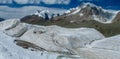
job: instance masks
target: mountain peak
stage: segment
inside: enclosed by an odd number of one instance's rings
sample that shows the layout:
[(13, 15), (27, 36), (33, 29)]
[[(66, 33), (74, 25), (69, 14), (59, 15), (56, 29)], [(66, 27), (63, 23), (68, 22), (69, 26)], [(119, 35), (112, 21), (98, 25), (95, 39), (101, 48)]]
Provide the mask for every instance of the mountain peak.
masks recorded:
[(86, 7), (98, 7), (98, 6), (92, 3), (86, 2), (88, 3), (83, 3), (79, 6)]
[(90, 10), (93, 9), (97, 9), (98, 10), (103, 8), (92, 3), (87, 2), (89, 3), (83, 3), (77, 7), (76, 8), (72, 8), (66, 12), (64, 13), (68, 13), (73, 12), (77, 10), (78, 11), (79, 10), (80, 11), (82, 9), (86, 9)]
[[(72, 16), (74, 16), (74, 18), (77, 14), (77, 19), (79, 17), (78, 21), (79, 20), (81, 19), (84, 20), (94, 20), (98, 21), (102, 23), (105, 23), (108, 22), (106, 23), (110, 22), (111, 22), (111, 21), (114, 17), (116, 14), (115, 12), (117, 11), (113, 11), (111, 12), (110, 10), (106, 10), (101, 7), (91, 3), (82, 3), (81, 5), (75, 8), (73, 8), (67, 11), (66, 14), (67, 15), (71, 17)], [(76, 19), (76, 18), (75, 17), (75, 19)]]

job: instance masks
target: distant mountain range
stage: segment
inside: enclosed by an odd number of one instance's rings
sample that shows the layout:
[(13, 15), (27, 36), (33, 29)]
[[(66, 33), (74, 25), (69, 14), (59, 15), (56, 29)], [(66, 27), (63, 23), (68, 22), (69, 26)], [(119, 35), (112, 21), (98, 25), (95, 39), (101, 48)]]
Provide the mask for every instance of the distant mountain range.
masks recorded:
[(58, 25), (64, 27), (71, 27), (69, 28), (73, 27), (71, 28), (75, 27), (73, 28), (80, 27), (85, 27), (94, 28), (101, 32), (102, 33), (106, 36), (110, 36), (115, 35), (120, 33), (120, 27), (119, 29), (120, 21), (120, 11), (110, 10), (106, 10), (101, 7), (95, 5), (90, 3), (85, 3), (75, 8), (73, 8), (67, 11), (62, 15), (54, 16), (56, 17), (50, 17), (49, 19), (45, 19), (49, 16), (51, 16), (50, 13), (42, 13), (42, 14), (46, 15), (44, 14), (48, 14), (45, 16), (41, 16), (41, 13), (42, 12), (46, 10), (44, 10), (42, 11), (38, 14), (29, 15), (22, 18), (21, 19), (22, 22), (33, 24), (42, 25)]
[(55, 10), (53, 9), (58, 8), (56, 11), (60, 9), (63, 11), (61, 12), (62, 11), (56, 12), (59, 13), (59, 12), (62, 13), (66, 10), (70, 10), (69, 9), (77, 7), (77, 6), (82, 5), (82, 4), (88, 2), (96, 4), (94, 5), (103, 6), (101, 7), (105, 9), (120, 10), (120, 5), (119, 3), (120, 1), (114, 0), (104, 1), (106, 0), (0, 0), (0, 17), (5, 18), (3, 19), (17, 18), (21, 18), (27, 15), (33, 14), (34, 13), (38, 10), (46, 10), (50, 9), (51, 11), (51, 9)]
[(60, 8), (64, 6), (67, 8), (69, 7), (67, 7), (71, 2), (71, 0), (51, 0), (53, 1), (49, 0), (1, 0), (0, 3), (0, 5), (6, 5), (10, 7), (16, 7), (17, 8), (25, 6), (39, 6), (52, 7)]
[[(58, 13), (58, 15), (51, 12), (48, 11), (50, 10), (41, 10), (43, 11), (39, 10), (37, 10), (39, 11), (32, 16), (37, 15), (45, 20), (56, 20), (54, 21), (59, 20), (65, 20), (72, 23), (75, 22), (76, 23), (77, 22), (81, 22), (91, 20), (95, 20), (102, 23), (112, 23), (113, 19), (116, 19), (119, 17), (116, 18), (116, 15), (120, 15), (117, 13), (120, 11), (110, 10), (106, 10), (99, 6), (93, 5), (95, 4), (87, 3), (83, 3), (83, 4), (75, 8), (73, 8), (67, 11), (62, 15), (59, 15)], [(24, 22), (24, 17), (23, 20)], [(27, 20), (26, 18), (25, 20)]]

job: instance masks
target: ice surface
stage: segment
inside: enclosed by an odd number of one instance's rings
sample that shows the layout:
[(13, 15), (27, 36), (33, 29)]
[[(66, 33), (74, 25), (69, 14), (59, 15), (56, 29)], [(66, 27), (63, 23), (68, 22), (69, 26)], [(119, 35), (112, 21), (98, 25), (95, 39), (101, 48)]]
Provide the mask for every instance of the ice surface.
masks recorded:
[[(34, 25), (23, 23), (22, 23), (18, 20), (12, 19), (14, 20), (8, 20), (1, 22), (0, 21), (1, 26), (0, 24), (1, 31), (0, 29), (0, 59), (120, 59), (120, 40), (120, 35), (115, 36), (107, 38), (104, 37), (101, 33), (96, 30), (92, 28), (65, 28), (54, 25), (50, 26), (42, 26)], [(22, 40), (24, 41), (33, 43), (38, 46), (45, 49), (45, 51), (32, 51), (28, 49), (25, 49), (15, 44), (14, 40), (18, 39), (16, 40)], [(16, 37), (16, 35), (18, 35), (24, 28), (28, 28), (27, 29), (20, 37)], [(76, 55), (61, 54), (57, 52), (69, 52), (74, 54)], [(54, 52), (56, 51), (57, 53)], [(14, 35), (15, 37), (13, 37)]]

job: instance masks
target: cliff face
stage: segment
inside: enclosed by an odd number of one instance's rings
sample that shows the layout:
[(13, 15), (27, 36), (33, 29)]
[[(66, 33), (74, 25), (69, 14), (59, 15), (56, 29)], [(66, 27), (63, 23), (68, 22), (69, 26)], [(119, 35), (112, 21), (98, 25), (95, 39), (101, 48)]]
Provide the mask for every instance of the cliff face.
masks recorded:
[(45, 21), (45, 19), (41, 17), (40, 17), (37, 15), (30, 15), (28, 16), (27, 16), (21, 19), (21, 22), (29, 23), (33, 24), (41, 22), (41, 21)]
[(0, 21), (4, 21), (6, 19), (0, 18)]
[(73, 22), (79, 22), (79, 23), (83, 21), (85, 21), (94, 20), (102, 23), (106, 23), (112, 21), (113, 16), (117, 15), (115, 13), (108, 10), (105, 10), (100, 7), (93, 4), (87, 3), (85, 4), (84, 4), (80, 6), (76, 7), (78, 8), (74, 8), (72, 9), (67, 11), (64, 15), (57, 17), (55, 17), (55, 21), (57, 19), (61, 19), (66, 20), (70, 22), (72, 21)]
[(112, 22), (116, 22), (120, 21), (120, 12), (118, 13), (117, 14), (115, 17)]

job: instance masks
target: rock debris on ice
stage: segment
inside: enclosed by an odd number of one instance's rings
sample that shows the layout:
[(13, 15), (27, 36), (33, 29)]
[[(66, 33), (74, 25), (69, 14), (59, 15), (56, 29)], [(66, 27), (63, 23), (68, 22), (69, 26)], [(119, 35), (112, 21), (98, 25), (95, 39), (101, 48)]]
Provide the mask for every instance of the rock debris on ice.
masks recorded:
[[(120, 48), (120, 35), (114, 36), (115, 37), (106, 38), (99, 32), (96, 30), (92, 28), (65, 28), (53, 25), (51, 26), (42, 26), (34, 25), (23, 23), (22, 24), (19, 20), (11, 19), (12, 20), (8, 20), (1, 22), (0, 23), (0, 59), (120, 59), (120, 52), (119, 54)], [(30, 45), (27, 46), (34, 46), (33, 49), (37, 47), (38, 47), (45, 50), (44, 51), (36, 50), (32, 50), (31, 52), (30, 48), (28, 49), (26, 49), (22, 48), (22, 43), (21, 46), (15, 45), (18, 43), (20, 44), (19, 39), (23, 44), (23, 46), (25, 46), (24, 44), (29, 44), (27, 43), (28, 41)], [(13, 42), (16, 40), (18, 40), (18, 42), (17, 43)]]

